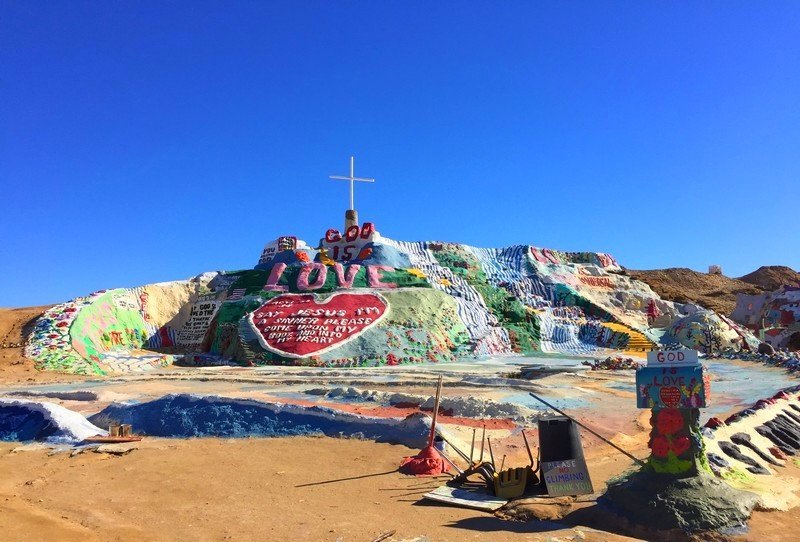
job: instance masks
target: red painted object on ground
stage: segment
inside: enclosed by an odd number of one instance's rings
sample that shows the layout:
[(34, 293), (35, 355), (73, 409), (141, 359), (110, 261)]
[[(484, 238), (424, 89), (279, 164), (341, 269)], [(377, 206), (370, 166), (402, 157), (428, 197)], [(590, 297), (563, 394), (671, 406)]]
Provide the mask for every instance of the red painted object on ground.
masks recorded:
[(415, 456), (404, 458), (400, 465), (400, 473), (418, 476), (433, 476), (448, 472), (448, 465), (442, 458), (438, 450), (433, 446), (428, 446), (423, 449)]
[(429, 476), (442, 474), (448, 471), (448, 466), (441, 454), (433, 445), (435, 436), (437, 418), (440, 404), (443, 377), (440, 375), (438, 379), (434, 404), (433, 417), (427, 446), (422, 449), (420, 453), (412, 457), (405, 457), (401, 462), (399, 471), (402, 473), (418, 476)]

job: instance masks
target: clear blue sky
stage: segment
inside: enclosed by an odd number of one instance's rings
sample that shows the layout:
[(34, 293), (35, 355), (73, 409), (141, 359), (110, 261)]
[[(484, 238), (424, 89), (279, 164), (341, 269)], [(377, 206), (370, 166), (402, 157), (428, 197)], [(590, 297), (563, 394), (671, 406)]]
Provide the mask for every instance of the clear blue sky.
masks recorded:
[(372, 220), (384, 235), (401, 240), (441, 240), (495, 247), (523, 243), (568, 250), (606, 251), (630, 268), (691, 267), (703, 271), (713, 262), (735, 277), (768, 263), (800, 267), (800, 2), (412, 2), (408, 1), (200, 2), (36, 2), (7, 0), (0, 5), (0, 187), (0, 307), (58, 302), (102, 288), (185, 278), (205, 270), (252, 268), (264, 243), (281, 234), (295, 234), (314, 245), (328, 227), (340, 227), (347, 202), (346, 183), (327, 180), (329, 174), (346, 174), (349, 154), (356, 154), (356, 173), (378, 178), (377, 184), (357, 187), (356, 204), (363, 220)]

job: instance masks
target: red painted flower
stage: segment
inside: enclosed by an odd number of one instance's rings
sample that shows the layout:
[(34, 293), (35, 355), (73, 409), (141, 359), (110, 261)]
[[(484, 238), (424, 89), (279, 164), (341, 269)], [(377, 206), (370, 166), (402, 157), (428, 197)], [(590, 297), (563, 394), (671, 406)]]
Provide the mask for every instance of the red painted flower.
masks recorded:
[(684, 435), (674, 438), (670, 446), (671, 450), (678, 456), (682, 455), (684, 453), (689, 449), (691, 445), (691, 441), (689, 437)]
[(683, 428), (684, 424), (684, 420), (679, 410), (675, 409), (663, 409), (657, 414), (656, 425), (657, 431), (662, 435), (671, 435)]
[(665, 436), (657, 436), (652, 438), (650, 442), (650, 447), (652, 451), (654, 456), (661, 458), (666, 457), (668, 453), (670, 448), (670, 444), (668, 440)]

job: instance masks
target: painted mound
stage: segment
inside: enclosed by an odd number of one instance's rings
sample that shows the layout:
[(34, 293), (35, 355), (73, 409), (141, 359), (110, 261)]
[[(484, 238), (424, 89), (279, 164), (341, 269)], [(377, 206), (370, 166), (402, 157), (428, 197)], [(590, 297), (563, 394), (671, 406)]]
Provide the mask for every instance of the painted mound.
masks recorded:
[(430, 428), (430, 418), (421, 414), (412, 415), (404, 419), (394, 418), (380, 418), (343, 413), (332, 409), (317, 406), (311, 407), (268, 403), (251, 400), (180, 394), (166, 396), (147, 403), (120, 404), (114, 403), (90, 418), (92, 422), (103, 426), (113, 423), (130, 423), (136, 433), (152, 436), (167, 437), (191, 437), (212, 436), (216, 437), (279, 436), (318, 434), (335, 437), (346, 436), (363, 438), (383, 442), (401, 443), (411, 447), (423, 447)]
[(761, 337), (774, 348), (787, 349), (793, 351), (800, 351), (800, 287), (786, 286), (776, 291), (757, 295), (740, 295), (737, 300), (737, 304), (732, 316)]
[(755, 352), (758, 348), (759, 342), (754, 335), (728, 318), (708, 310), (698, 310), (691, 314), (677, 319), (671, 324), (662, 337), (662, 342), (666, 344), (674, 344), (708, 353), (732, 349), (738, 351), (743, 349)]
[(40, 402), (18, 399), (0, 398), (0, 440), (13, 441), (29, 441), (33, 440), (53, 442), (73, 443), (81, 441), (89, 437), (107, 433), (92, 424), (81, 415), (53, 403)]
[(658, 343), (661, 332), (681, 316), (679, 305), (661, 299), (648, 285), (625, 275), (613, 257), (600, 253), (569, 253), (523, 245), (491, 250), (441, 242), (399, 242), (381, 236), (370, 223), (348, 228), (344, 235), (329, 229), (317, 248), (288, 235), (266, 245), (254, 269), (203, 274), (188, 280), (148, 285), (137, 288), (105, 290), (50, 308), (37, 322), (27, 342), (26, 353), (40, 368), (89, 374), (151, 371), (173, 363), (198, 366), (231, 363), (244, 365), (281, 364), (338, 367), (450, 361), (464, 356), (540, 352), (586, 354), (609, 348), (646, 350)]

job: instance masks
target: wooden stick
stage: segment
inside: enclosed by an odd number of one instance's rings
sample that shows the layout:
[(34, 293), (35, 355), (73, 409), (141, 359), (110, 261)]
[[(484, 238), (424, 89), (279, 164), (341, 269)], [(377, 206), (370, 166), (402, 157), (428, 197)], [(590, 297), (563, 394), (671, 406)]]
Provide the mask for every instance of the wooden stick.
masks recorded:
[(473, 463), (473, 457), (475, 445), (476, 428), (473, 428), (472, 441), (470, 453), (470, 457), (469, 461), (470, 463), (470, 467)]
[(393, 536), (396, 532), (396, 530), (392, 530), (382, 534), (373, 540), (372, 542), (381, 542)]
[(459, 468), (449, 457), (447, 457), (445, 453), (439, 452), (440, 457), (454, 468), (459, 474), (463, 474), (464, 471)]
[(435, 399), (433, 417), (432, 421), (431, 430), (429, 438), (428, 446), (433, 446), (435, 435), (435, 430), (437, 419), (440, 402), (442, 385), (443, 377), (439, 374)]
[(490, 439), (488, 436), (486, 440), (487, 441), (491, 460), (492, 466), (496, 471), (496, 467), (494, 459), (493, 452), (491, 444)]
[(552, 405), (529, 391), (529, 395), (541, 402), (556, 412), (566, 417), (598, 438), (636, 462), (641, 466), (646, 466), (645, 462), (637, 458), (613, 443), (596, 432)]
[(534, 461), (533, 459), (530, 447), (525, 433), (523, 428), (521, 432), (525, 443), (528, 455), (529, 455), (531, 469), (533, 466)]
[(483, 462), (484, 454), (484, 447), (486, 436), (486, 426), (484, 423), (483, 428), (481, 440), (481, 451), (479, 460), (479, 464)]
[(452, 448), (463, 460), (468, 461), (470, 461), (468, 457), (465, 453), (461, 451), (448, 440), (444, 435), (440, 435), (444, 442), (446, 442), (450, 448)]

